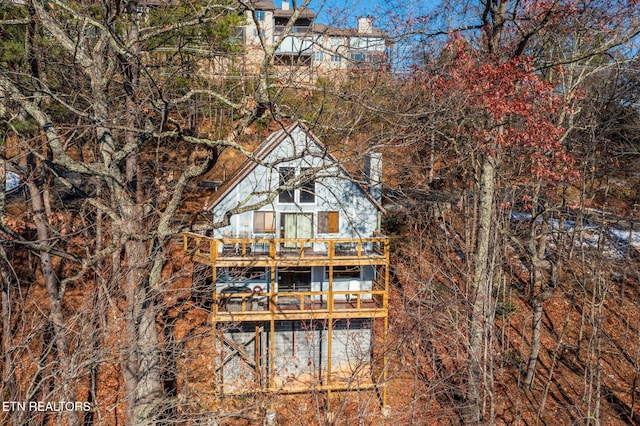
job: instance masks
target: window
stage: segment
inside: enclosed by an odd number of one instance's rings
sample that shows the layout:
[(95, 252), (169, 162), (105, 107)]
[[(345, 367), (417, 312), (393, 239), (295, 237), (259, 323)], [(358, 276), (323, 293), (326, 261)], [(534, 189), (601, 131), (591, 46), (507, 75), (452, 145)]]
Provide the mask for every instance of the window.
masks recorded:
[[(301, 168), (299, 179), (294, 179), (296, 176), (296, 169), (293, 167), (281, 167), (278, 169), (279, 175), (279, 184), (280, 188), (288, 188), (280, 190), (278, 199), (280, 203), (292, 203), (296, 202), (305, 203), (315, 203), (315, 193), (316, 187), (315, 178), (311, 172), (311, 168)], [(289, 188), (299, 186), (299, 190)]]
[(254, 211), (253, 230), (254, 233), (275, 233), (275, 213), (272, 211)]
[(223, 275), (228, 281), (236, 283), (241, 283), (247, 281), (266, 281), (267, 277), (266, 268), (254, 268), (256, 267), (244, 268), (239, 267), (237, 268), (230, 268), (226, 271), (223, 271)]
[(242, 27), (237, 27), (231, 30), (230, 42), (235, 43), (241, 43), (244, 41), (245, 35), (245, 29)]
[(335, 211), (322, 211), (318, 213), (318, 233), (339, 233), (339, 212)]
[[(333, 279), (361, 279), (361, 270), (362, 270), (361, 266), (333, 266)], [(328, 266), (325, 270), (325, 278), (328, 279), (329, 269)]]
[(363, 53), (352, 53), (351, 55), (351, 59), (356, 62), (365, 62), (366, 60), (366, 55)]
[(323, 59), (323, 52), (321, 51), (315, 51), (314, 53), (313, 60), (316, 61), (322, 61)]
[[(295, 177), (295, 169), (291, 167), (281, 167), (279, 170), (279, 187), (292, 185), (291, 183), (286, 184)], [(279, 193), (279, 203), (294, 203), (294, 190), (284, 190)]]
[(311, 291), (311, 269), (307, 268), (292, 267), (290, 268), (279, 268), (277, 272), (278, 292)]
[[(305, 177), (300, 192), (300, 203), (315, 203), (315, 179), (312, 175), (307, 177)], [(302, 171), (303, 174), (309, 173), (310, 168), (303, 168)]]
[(340, 62), (342, 58), (341, 57), (340, 55), (331, 55), (331, 61), (334, 62)]
[(265, 11), (255, 11), (255, 15), (257, 20), (260, 21), (264, 21), (265, 19)]
[(247, 281), (268, 281), (269, 273), (267, 268), (245, 267), (223, 267), (217, 268), (216, 273), (217, 282), (222, 283), (226, 282), (230, 285), (242, 284)]

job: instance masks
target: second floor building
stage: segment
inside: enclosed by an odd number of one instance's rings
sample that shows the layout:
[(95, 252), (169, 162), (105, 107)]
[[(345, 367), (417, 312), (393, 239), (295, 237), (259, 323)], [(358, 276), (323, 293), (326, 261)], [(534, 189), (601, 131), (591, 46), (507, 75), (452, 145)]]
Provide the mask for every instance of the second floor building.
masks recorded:
[(356, 27), (345, 28), (316, 23), (316, 14), (310, 9), (301, 10), (289, 32), (285, 28), (296, 11), (287, 0), (281, 0), (281, 7), (277, 8), (271, 0), (249, 2), (250, 9), (245, 12), (245, 25), (240, 29), (246, 52), (246, 60), (249, 68), (259, 66), (262, 60), (262, 45), (273, 46), (279, 43), (274, 56), (274, 63), (281, 74), (297, 80), (312, 80), (319, 77), (336, 78), (344, 77), (353, 71), (361, 71), (385, 69), (389, 66), (389, 56), (390, 42), (382, 31), (374, 27), (372, 17), (359, 17)]

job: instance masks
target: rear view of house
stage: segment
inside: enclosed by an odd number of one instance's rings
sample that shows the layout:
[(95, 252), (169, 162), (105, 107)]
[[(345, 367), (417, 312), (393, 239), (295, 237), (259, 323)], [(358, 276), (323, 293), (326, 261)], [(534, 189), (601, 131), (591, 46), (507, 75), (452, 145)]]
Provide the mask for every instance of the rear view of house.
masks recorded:
[(377, 387), (383, 378), (382, 360), (374, 360), (375, 344), (386, 333), (388, 312), (388, 278), (389, 252), (388, 239), (379, 233), (380, 213), (380, 157), (374, 154), (368, 157), (369, 185), (353, 179), (321, 142), (303, 124), (295, 123), (272, 134), (255, 150), (252, 156), (215, 194), (206, 207), (221, 226), (210, 236), (184, 234), (185, 249), (195, 261), (211, 266), (212, 318), (217, 338), (215, 367), (217, 390), (221, 393), (237, 393), (260, 390), (294, 392), (312, 389), (328, 391)]

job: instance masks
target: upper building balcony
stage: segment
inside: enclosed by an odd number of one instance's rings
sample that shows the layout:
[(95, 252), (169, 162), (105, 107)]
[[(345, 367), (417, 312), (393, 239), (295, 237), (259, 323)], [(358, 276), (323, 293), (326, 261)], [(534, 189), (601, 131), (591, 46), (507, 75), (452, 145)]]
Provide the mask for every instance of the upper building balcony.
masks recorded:
[[(296, 35), (305, 34), (311, 34), (313, 29), (312, 25), (294, 25), (290, 30), (289, 34), (298, 34)], [(274, 35), (277, 36), (281, 35), (284, 31), (286, 25), (275, 25), (274, 30)]]
[(300, 266), (307, 265), (311, 266), (378, 265), (387, 265), (389, 260), (389, 238), (381, 234), (377, 234), (370, 238), (338, 238), (334, 239), (316, 238), (307, 239), (283, 238), (212, 238), (193, 233), (183, 233), (184, 251), (197, 262), (217, 267), (236, 266)]
[[(352, 239), (304, 239), (212, 238), (186, 232), (183, 236), (184, 251), (196, 261), (211, 266), (213, 271), (212, 312), (216, 321), (249, 321), (348, 318), (365, 318), (386, 317), (388, 310), (388, 285), (389, 239), (381, 235), (372, 238)], [(319, 267), (326, 272), (324, 283), (312, 283), (311, 270)], [(359, 277), (344, 278), (351, 270), (368, 270), (369, 278)], [(286, 286), (283, 277), (296, 271), (296, 284)], [(238, 276), (232, 278), (228, 270), (234, 270)], [(216, 276), (224, 271), (224, 275)]]

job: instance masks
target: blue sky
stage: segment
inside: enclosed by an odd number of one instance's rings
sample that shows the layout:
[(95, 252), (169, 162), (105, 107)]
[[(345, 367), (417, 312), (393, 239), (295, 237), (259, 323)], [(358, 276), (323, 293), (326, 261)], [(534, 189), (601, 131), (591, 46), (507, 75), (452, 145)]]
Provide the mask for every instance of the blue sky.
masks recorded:
[[(437, 3), (437, 0), (312, 0), (310, 6), (318, 15), (317, 21), (323, 23), (331, 23), (335, 18), (329, 13), (332, 11), (340, 11), (339, 17), (346, 20), (346, 26), (355, 26), (356, 20), (358, 16), (370, 15), (382, 23), (384, 19), (385, 11), (389, 9), (398, 13), (402, 11), (402, 14), (406, 16), (418, 16), (427, 12), (433, 5)], [(281, 5), (281, 0), (273, 0), (277, 8)], [(297, 0), (297, 3), (302, 3), (303, 0)], [(288, 2), (292, 5), (292, 0)]]
[[(374, 27), (383, 30), (391, 37), (397, 37), (401, 34), (410, 34), (413, 30), (412, 25), (407, 22), (410, 17), (414, 18), (427, 15), (442, 0), (311, 0), (310, 8), (316, 12), (317, 16), (316, 22), (322, 23), (336, 27), (348, 27), (353, 28), (357, 26), (357, 18), (361, 16), (372, 16)], [(396, 69), (403, 64), (408, 64), (407, 58), (416, 54), (412, 41), (412, 37), (401, 37), (394, 39), (393, 59)], [(275, 7), (281, 7), (281, 0), (274, 0)], [(392, 16), (397, 16), (396, 22), (391, 22)], [(298, 5), (304, 0), (297, 0)], [(288, 0), (291, 5), (292, 0)]]
[(316, 11), (320, 10), (320, 19), (324, 18), (328, 9), (342, 9), (346, 7), (350, 15), (352, 14), (357, 16), (373, 14), (376, 7), (379, 7), (386, 2), (379, 0), (350, 0), (346, 1), (334, 0), (311, 0), (311, 8)]

